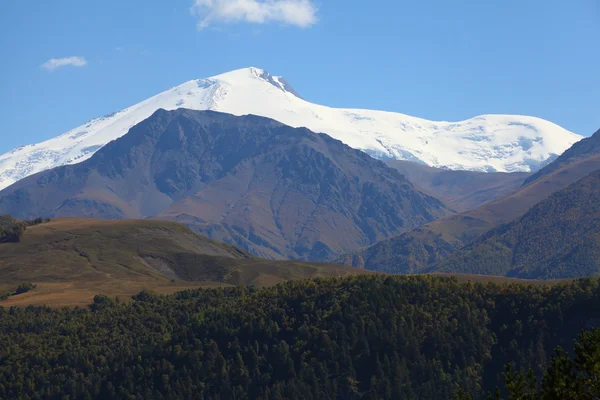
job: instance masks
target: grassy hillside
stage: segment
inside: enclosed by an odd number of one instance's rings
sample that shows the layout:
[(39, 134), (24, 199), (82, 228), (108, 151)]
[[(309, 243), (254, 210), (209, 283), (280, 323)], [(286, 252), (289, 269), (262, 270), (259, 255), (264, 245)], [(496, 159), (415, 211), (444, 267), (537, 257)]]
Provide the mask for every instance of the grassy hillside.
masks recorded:
[(21, 295), (9, 297), (2, 305), (48, 303), (61, 305), (89, 303), (95, 294), (128, 296), (145, 288), (167, 293), (192, 287), (237, 284), (269, 285), (286, 280), (365, 273), (361, 270), (331, 265), (296, 262), (277, 262), (258, 259), (232, 246), (216, 242), (194, 233), (183, 225), (169, 221), (131, 220), (114, 221), (90, 219), (66, 218), (30, 227), (25, 232), (20, 243), (0, 243), (0, 292), (12, 290), (21, 282), (33, 282), (37, 284), (36, 290)]
[[(217, 243), (195, 234), (184, 226), (170, 222), (137, 220), (113, 221), (67, 218), (28, 228), (20, 243), (8, 243), (2, 245), (0, 256), (0, 270), (3, 282), (14, 282), (22, 280), (57, 281), (150, 278), (166, 280), (173, 278), (187, 280), (193, 266), (196, 274), (201, 263), (195, 263), (197, 255), (216, 257), (219, 268), (226, 269), (235, 264), (236, 259), (251, 258), (247, 254), (231, 246)], [(206, 274), (206, 280), (217, 280), (220, 276), (214, 271)]]

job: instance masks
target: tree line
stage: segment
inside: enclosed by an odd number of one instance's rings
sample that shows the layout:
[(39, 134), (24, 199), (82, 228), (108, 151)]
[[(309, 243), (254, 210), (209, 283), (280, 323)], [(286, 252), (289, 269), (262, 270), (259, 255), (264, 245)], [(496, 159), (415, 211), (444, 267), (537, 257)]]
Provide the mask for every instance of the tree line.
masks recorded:
[(0, 217), (0, 244), (5, 243), (16, 243), (20, 242), (27, 228), (28, 227), (51, 221), (50, 219), (41, 217), (31, 220), (20, 221), (8, 215), (4, 215)]

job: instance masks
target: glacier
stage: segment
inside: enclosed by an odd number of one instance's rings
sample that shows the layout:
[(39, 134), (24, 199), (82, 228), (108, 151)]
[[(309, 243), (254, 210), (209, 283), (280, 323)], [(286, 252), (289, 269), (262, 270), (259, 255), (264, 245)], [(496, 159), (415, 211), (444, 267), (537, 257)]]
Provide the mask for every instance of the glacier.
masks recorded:
[(494, 172), (534, 171), (559, 155), (582, 137), (546, 120), (534, 117), (514, 115), (483, 115), (457, 122), (431, 121), (395, 112), (329, 107), (308, 102), (301, 97), (284, 78), (272, 75), (262, 69), (250, 67), (207, 78), (188, 81), (121, 111), (92, 120), (57, 137), (35, 144), (20, 147), (0, 156), (0, 190), (27, 176), (55, 167), (84, 161), (109, 142), (126, 134), (130, 128), (147, 118), (159, 108), (169, 110), (184, 108), (199, 110), (211, 110), (238, 115), (252, 114), (267, 117), (294, 127), (306, 127), (315, 132), (322, 132), (354, 148), (362, 150), (376, 158), (414, 161), (439, 168)]

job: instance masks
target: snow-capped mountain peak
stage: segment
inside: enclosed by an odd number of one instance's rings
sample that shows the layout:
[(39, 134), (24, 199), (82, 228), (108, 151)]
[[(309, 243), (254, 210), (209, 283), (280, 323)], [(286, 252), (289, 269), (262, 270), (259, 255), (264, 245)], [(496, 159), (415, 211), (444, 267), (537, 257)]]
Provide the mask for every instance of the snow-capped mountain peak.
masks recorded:
[(361, 149), (378, 158), (404, 159), (444, 168), (489, 171), (534, 171), (582, 138), (550, 122), (534, 117), (504, 115), (485, 115), (458, 122), (434, 122), (397, 113), (368, 110), (332, 108), (308, 102), (299, 95), (284, 78), (272, 75), (262, 69), (250, 67), (203, 79), (191, 80), (118, 112), (94, 119), (55, 138), (36, 144), (21, 147), (0, 156), (0, 190), (29, 175), (54, 167), (80, 162), (90, 157), (105, 144), (127, 133), (131, 127), (147, 118), (159, 108), (170, 110), (180, 108), (221, 111), (237, 115), (253, 114), (268, 117), (295, 127), (304, 126), (316, 132), (323, 132), (355, 148)]

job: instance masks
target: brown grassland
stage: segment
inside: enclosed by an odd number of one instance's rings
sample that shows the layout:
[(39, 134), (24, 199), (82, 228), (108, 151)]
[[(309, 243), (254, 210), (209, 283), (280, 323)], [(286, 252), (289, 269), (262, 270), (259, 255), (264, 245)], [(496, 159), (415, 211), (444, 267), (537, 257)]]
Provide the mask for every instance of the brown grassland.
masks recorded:
[[(216, 242), (194, 233), (183, 225), (165, 221), (139, 220), (118, 221), (66, 218), (28, 228), (20, 243), (0, 244), (0, 293), (11, 292), (22, 282), (33, 282), (37, 287), (30, 292), (10, 296), (0, 303), (3, 307), (34, 305), (65, 306), (85, 306), (91, 303), (95, 295), (100, 294), (126, 301), (133, 295), (145, 289), (156, 293), (167, 294), (187, 289), (237, 285), (269, 286), (287, 280), (323, 277), (340, 277), (357, 274), (370, 274), (374, 272), (344, 266), (296, 261), (275, 261), (256, 258), (232, 246)], [(532, 281), (480, 275), (453, 275), (462, 281), (512, 283), (552, 284), (559, 281)]]
[(338, 265), (293, 261), (275, 261), (256, 258), (232, 246), (216, 242), (194, 233), (184, 226), (174, 222), (146, 220), (128, 220), (124, 221), (66, 218), (28, 228), (20, 243), (0, 244), (0, 293), (11, 292), (22, 282), (33, 282), (37, 287), (30, 292), (11, 296), (0, 303), (3, 307), (47, 304), (51, 306), (83, 306), (91, 303), (97, 293), (125, 300), (144, 289), (164, 294), (192, 288), (232, 285), (245, 285), (266, 286), (289, 280), (322, 277), (336, 277), (373, 272)]

